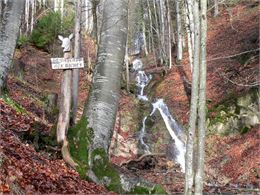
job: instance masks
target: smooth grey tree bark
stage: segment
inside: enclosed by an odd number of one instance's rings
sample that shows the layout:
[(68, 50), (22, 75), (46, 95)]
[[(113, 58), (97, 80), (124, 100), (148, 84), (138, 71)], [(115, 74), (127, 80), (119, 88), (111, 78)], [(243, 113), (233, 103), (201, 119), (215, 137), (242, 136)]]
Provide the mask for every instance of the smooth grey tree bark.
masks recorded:
[[(80, 58), (81, 46), (81, 25), (82, 7), (82, 1), (80, 0), (78, 0), (77, 3), (76, 13), (75, 26), (74, 32), (75, 36), (74, 54), (74, 58)], [(79, 82), (79, 73), (80, 73), (79, 69), (73, 69), (72, 72), (72, 114), (71, 119), (72, 117), (72, 123), (75, 124), (76, 120), (77, 111), (78, 105), (78, 100)]]
[(118, 104), (119, 96), (121, 72), (125, 54), (125, 50), (127, 34), (127, 0), (107, 0), (105, 2), (103, 16), (103, 22), (101, 32), (101, 38), (98, 50), (97, 60), (93, 78), (92, 88), (86, 106), (86, 117), (88, 118), (89, 126), (87, 126), (94, 130), (94, 135), (92, 149), (101, 148), (107, 152), (109, 147), (113, 131)]
[(198, 120), (198, 149), (197, 166), (195, 172), (195, 195), (202, 195), (203, 190), (204, 168), (205, 145), (205, 141), (206, 121), (206, 68), (207, 70), (206, 63), (206, 53), (207, 31), (207, 0), (200, 0), (200, 25), (201, 29), (200, 40), (200, 70), (199, 91), (199, 99)]
[(187, 140), (186, 148), (185, 169), (185, 192), (184, 190), (185, 195), (191, 195), (192, 193), (193, 185), (194, 181), (193, 160), (193, 151), (195, 135), (196, 123), (197, 119), (198, 99), (198, 90), (199, 74), (200, 52), (200, 30), (199, 9), (199, 0), (194, 0), (194, 6), (193, 10), (194, 20), (194, 61), (192, 75), (192, 88), (190, 113), (189, 120), (189, 124)]
[(150, 3), (150, 0), (146, 0), (147, 2), (148, 15), (149, 19), (149, 32), (150, 44), (149, 46), (150, 52), (154, 52), (154, 44), (153, 29), (153, 24), (152, 15)]
[(172, 45), (171, 30), (171, 20), (170, 5), (169, 0), (166, 0), (167, 8), (167, 18), (168, 34), (168, 60), (170, 70), (172, 66), (172, 50), (171, 52)]
[[(127, 36), (127, 32), (128, 0), (106, 0), (104, 2), (103, 17), (101, 29), (100, 39), (98, 47), (97, 59), (93, 77), (91, 89), (85, 107), (84, 113), (82, 118), (78, 125), (75, 126), (77, 132), (75, 136), (70, 140), (72, 145), (75, 145), (74, 150), (84, 147), (84, 153), (79, 156), (74, 156), (81, 166), (77, 168), (80, 170), (87, 166), (85, 175), (93, 181), (97, 183), (101, 183), (105, 185), (110, 189), (118, 191), (122, 191), (122, 186), (119, 174), (108, 161), (109, 157), (108, 151), (110, 144), (115, 122), (118, 106), (120, 87), (121, 74), (125, 56)], [(82, 127), (81, 123), (85, 124), (86, 126)], [(81, 142), (81, 139), (89, 140)], [(87, 120), (87, 124), (83, 122)]]
[(12, 1), (8, 1), (8, 2), (4, 7), (4, 8), (0, 22), (0, 94), (1, 96), (2, 92), (8, 72), (9, 69), (12, 63), (13, 56), (16, 45), (16, 41), (18, 37), (19, 33), (19, 30), (21, 22), (21, 18), (24, 8), (25, 3), (24, 0), (14, 0)]
[(183, 46), (182, 44), (183, 42), (182, 37), (183, 39), (182, 33), (182, 29), (181, 10), (182, 10), (180, 6), (181, 4), (180, 0), (176, 0), (175, 2), (176, 8), (176, 15), (177, 37), (177, 60), (178, 62), (182, 60), (183, 50)]
[(214, 17), (217, 17), (219, 14), (219, 5), (218, 0), (214, 0)]

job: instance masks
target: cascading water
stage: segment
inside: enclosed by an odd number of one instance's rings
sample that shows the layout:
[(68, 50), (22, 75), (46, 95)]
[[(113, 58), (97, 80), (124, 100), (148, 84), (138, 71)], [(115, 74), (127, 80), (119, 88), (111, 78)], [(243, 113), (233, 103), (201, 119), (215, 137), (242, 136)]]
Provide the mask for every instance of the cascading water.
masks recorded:
[[(148, 145), (144, 142), (145, 130), (145, 124), (147, 117), (152, 116), (156, 110), (160, 110), (159, 111), (163, 119), (167, 129), (171, 136), (174, 141), (176, 148), (176, 161), (180, 164), (182, 172), (185, 172), (185, 153), (186, 151), (185, 144), (180, 138), (180, 136), (182, 132), (182, 130), (174, 119), (170, 113), (168, 108), (166, 104), (164, 103), (163, 99), (159, 99), (154, 103), (152, 103), (153, 107), (153, 109), (150, 115), (145, 117), (142, 122), (142, 126), (141, 131), (139, 135), (139, 140), (142, 146), (147, 153), (151, 153)], [(149, 101), (148, 100), (147, 96), (144, 95), (144, 89), (148, 84), (152, 77), (150, 76), (148, 77), (142, 69), (143, 65), (141, 60), (136, 58), (133, 62), (133, 70), (138, 71), (136, 77), (137, 87), (139, 88), (138, 99), (145, 101)]]
[(137, 87), (140, 89), (140, 93), (138, 95), (138, 99), (140, 99), (146, 101), (148, 100), (147, 96), (144, 95), (144, 89), (145, 87), (148, 83), (150, 79), (148, 77), (145, 73), (146, 72), (139, 70), (141, 71), (138, 71), (136, 78), (137, 83)]
[(176, 160), (180, 165), (183, 173), (184, 171), (185, 173), (185, 153), (186, 151), (185, 144), (179, 137), (180, 134), (182, 130), (178, 125), (171, 115), (167, 106), (163, 101), (163, 99), (158, 99), (155, 103), (151, 104), (153, 105), (153, 110), (150, 115), (151, 117), (157, 109), (158, 109), (165, 123), (166, 127), (175, 143), (176, 148), (177, 152)]
[(143, 120), (142, 124), (142, 128), (140, 134), (139, 135), (139, 139), (141, 144), (144, 148), (144, 149), (147, 153), (151, 153), (149, 147), (144, 141), (143, 139), (145, 135), (145, 124), (147, 117), (147, 115)]
[(140, 59), (136, 59), (131, 63), (133, 64), (133, 68), (135, 71), (140, 70), (142, 69), (143, 65), (142, 61)]

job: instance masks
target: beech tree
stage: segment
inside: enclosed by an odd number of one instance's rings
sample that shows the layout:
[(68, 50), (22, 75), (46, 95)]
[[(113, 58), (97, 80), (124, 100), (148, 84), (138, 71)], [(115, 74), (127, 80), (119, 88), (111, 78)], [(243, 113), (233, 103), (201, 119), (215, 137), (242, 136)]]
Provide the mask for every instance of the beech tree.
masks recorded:
[(13, 0), (7, 3), (6, 3), (1, 0), (0, 1), (1, 7), (0, 28), (0, 94), (1, 96), (2, 92), (8, 71), (12, 63), (13, 56), (16, 45), (16, 41), (18, 37), (19, 33), (19, 30), (21, 22), (21, 17), (23, 13), (25, 3), (24, 0)]
[(182, 42), (182, 29), (181, 10), (182, 10), (180, 6), (181, 6), (181, 4), (180, 0), (176, 0), (175, 2), (176, 8), (176, 16), (177, 32), (177, 61), (181, 61), (182, 59), (182, 52), (183, 54), (182, 49), (183, 51), (182, 46), (183, 48), (182, 44), (183, 40)]
[[(197, 195), (202, 194), (203, 186), (204, 157), (204, 149), (206, 122), (205, 118), (206, 106), (206, 42), (207, 22), (206, 18), (207, 2), (206, 0), (193, 0), (194, 32), (194, 55), (192, 78), (192, 87), (191, 104), (189, 122), (188, 136), (187, 141), (186, 147), (185, 180), (185, 195), (191, 195), (193, 190), (194, 180), (195, 178), (195, 194)], [(195, 131), (198, 127), (198, 133), (197, 137), (198, 141), (197, 155), (196, 162), (194, 160), (194, 152), (195, 150), (194, 145), (194, 141), (196, 138)], [(196, 164), (195, 174), (193, 168)], [(198, 119), (198, 126), (195, 124)]]
[(70, 153), (76, 163), (76, 167), (82, 176), (86, 177), (95, 182), (103, 184), (110, 190), (121, 192), (127, 192), (134, 191), (136, 186), (148, 193), (153, 191), (156, 192), (164, 192), (161, 188), (156, 185), (147, 183), (147, 182), (136, 177), (132, 179), (120, 171), (118, 167), (113, 166), (109, 161), (109, 156), (108, 152), (114, 127), (118, 106), (120, 87), (121, 74), (125, 56), (127, 36), (127, 30), (128, 0), (104, 0), (103, 18), (99, 43), (98, 48), (97, 59), (91, 88), (82, 118), (75, 126), (68, 131)]
[[(82, 8), (82, 2), (81, 0), (77, 0), (76, 14), (75, 27), (74, 31), (75, 37), (74, 56), (74, 58), (80, 58), (81, 44), (81, 26)], [(76, 120), (77, 109), (78, 105), (78, 98), (79, 80), (79, 69), (73, 69), (72, 72), (72, 123), (75, 124)]]

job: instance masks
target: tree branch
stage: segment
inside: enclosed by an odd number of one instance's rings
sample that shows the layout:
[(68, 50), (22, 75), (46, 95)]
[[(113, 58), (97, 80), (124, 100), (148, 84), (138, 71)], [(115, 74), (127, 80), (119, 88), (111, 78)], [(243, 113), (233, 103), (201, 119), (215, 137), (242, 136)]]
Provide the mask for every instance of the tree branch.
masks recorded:
[(255, 52), (255, 51), (259, 51), (260, 49), (260, 48), (257, 48), (257, 49), (245, 51), (240, 53), (235, 54), (227, 56), (212, 58), (207, 60), (207, 62), (212, 61), (218, 60), (221, 59), (225, 59), (234, 57), (248, 53)]
[(260, 86), (260, 81), (257, 81), (253, 83), (249, 84), (243, 84), (235, 82), (226, 77), (224, 74), (218, 72), (219, 75), (228, 81), (235, 85), (239, 86), (252, 87), (256, 86)]

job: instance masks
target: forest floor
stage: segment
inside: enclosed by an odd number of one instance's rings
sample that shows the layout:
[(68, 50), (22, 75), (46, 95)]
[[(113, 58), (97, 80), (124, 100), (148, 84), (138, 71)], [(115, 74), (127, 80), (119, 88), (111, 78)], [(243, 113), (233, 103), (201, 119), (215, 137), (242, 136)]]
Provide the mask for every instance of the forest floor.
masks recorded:
[[(8, 95), (0, 100), (0, 128), (5, 130), (0, 130), (0, 154), (1, 158), (0, 165), (0, 192), (9, 193), (18, 193), (24, 191), (28, 193), (50, 193), (77, 194), (81, 193), (88, 194), (108, 194), (107, 190), (102, 186), (82, 180), (74, 170), (66, 166), (62, 159), (58, 148), (52, 139), (47, 139), (50, 135), (54, 136), (53, 132), (56, 120), (54, 116), (55, 110), (47, 111), (44, 103), (48, 94), (59, 94), (61, 71), (51, 70), (50, 61), (50, 55), (31, 46), (27, 46), (16, 51), (16, 62), (26, 64), (24, 77), (22, 80), (11, 74), (8, 79)], [(259, 51), (257, 51), (259, 40), (259, 5), (255, 6), (251, 5), (241, 5), (222, 9), (219, 16), (215, 18), (209, 16), (208, 33), (208, 72), (207, 89), (208, 106), (213, 107), (227, 98), (229, 94), (241, 94), (249, 89), (248, 85), (255, 84), (259, 79)], [(211, 194), (220, 194), (224, 192), (243, 194), (259, 194), (259, 171), (260, 159), (259, 134), (260, 126), (251, 129), (247, 134), (230, 136), (208, 135), (206, 143), (206, 173), (205, 191)], [(183, 61), (181, 65), (175, 66), (169, 70), (157, 89), (156, 96), (164, 98), (169, 106), (174, 108), (179, 121), (183, 124), (187, 124), (188, 120), (191, 75), (188, 60), (187, 52), (185, 52)], [(184, 176), (177, 165), (162, 156), (155, 156), (156, 162), (155, 166), (146, 168), (141, 166), (133, 170), (150, 181), (162, 184), (170, 194), (182, 193), (184, 184)], [(88, 77), (92, 69), (85, 69), (81, 71), (80, 90), (80, 114), (83, 109), (90, 83)], [(147, 70), (155, 66), (152, 55), (143, 59)], [(88, 42), (87, 48), (94, 51), (92, 42)], [(242, 55), (234, 55), (245, 51), (253, 51)], [(94, 64), (94, 52), (90, 54)], [(127, 97), (123, 94), (121, 101)]]

